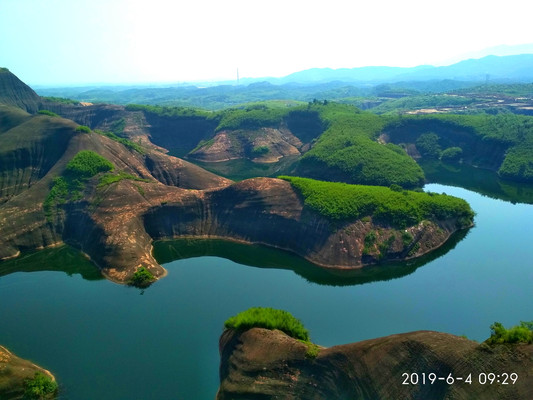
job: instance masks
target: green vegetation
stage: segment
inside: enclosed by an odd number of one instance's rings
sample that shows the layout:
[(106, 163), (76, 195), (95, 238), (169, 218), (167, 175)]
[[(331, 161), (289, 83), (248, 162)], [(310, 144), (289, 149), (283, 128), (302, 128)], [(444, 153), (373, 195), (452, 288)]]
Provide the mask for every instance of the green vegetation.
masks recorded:
[(375, 139), (383, 129), (387, 121), (384, 117), (361, 111), (352, 106), (330, 103), (326, 105), (318, 104), (310, 104), (308, 108), (318, 111), (327, 129), (318, 139), (312, 149), (302, 157), (298, 173), (302, 175), (318, 179), (332, 179), (353, 183), (388, 186), (395, 184), (409, 188), (419, 187), (423, 184), (424, 174), (420, 167), (398, 146), (391, 144), (386, 145), (378, 143)]
[(208, 118), (213, 117), (214, 114), (208, 111), (198, 109), (194, 108), (182, 107), (156, 106), (150, 105), (132, 104), (128, 104), (125, 108), (129, 111), (142, 111), (149, 114), (153, 114), (162, 117), (168, 117), (172, 118), (181, 117)]
[(365, 254), (370, 254), (371, 250), (375, 243), (377, 239), (377, 236), (375, 231), (371, 231), (365, 236), (364, 241), (364, 247), (362, 253), (362, 254), (367, 255)]
[(117, 136), (119, 136), (123, 133), (126, 126), (126, 122), (124, 118), (120, 118), (119, 120), (115, 121), (111, 124), (111, 132)]
[(525, 322), (523, 320), (520, 324), (511, 328), (507, 329), (499, 322), (495, 322), (491, 327), (491, 337), (484, 342), (490, 345), (500, 344), (533, 343), (533, 321)]
[[(416, 143), (418, 148), (420, 138), (429, 132), (437, 135), (438, 140), (431, 143), (423, 151), (430, 155), (435, 154), (440, 146), (447, 148), (461, 147), (462, 152), (459, 156), (458, 149), (452, 150), (456, 153), (444, 153), (444, 161), (449, 160), (448, 156), (461, 157), (469, 163), (478, 166), (489, 166), (489, 168), (498, 168), (499, 175), (506, 179), (524, 182), (533, 182), (533, 117), (506, 113), (501, 113), (496, 115), (483, 114), (469, 115), (448, 114), (432, 115), (403, 116), (390, 119), (384, 129), (389, 135), (392, 141), (398, 143)], [(422, 146), (428, 145), (428, 140), (422, 140)]]
[(277, 329), (296, 339), (298, 339), (309, 342), (309, 332), (304, 327), (302, 323), (288, 312), (276, 309), (259, 307), (254, 307), (240, 313), (228, 319), (224, 325), (226, 329), (247, 330), (255, 327), (259, 327), (273, 330)]
[(388, 100), (377, 106), (372, 109), (372, 112), (380, 114), (389, 113), (396, 113), (425, 108), (448, 107), (468, 106), (479, 102), (479, 100), (468, 96), (464, 96), (440, 94), (432, 95), (419, 95), (411, 93), (411, 95), (397, 99)]
[(41, 372), (36, 372), (33, 378), (25, 381), (24, 386), (25, 386), (24, 399), (36, 399), (41, 400), (50, 399), (54, 398), (58, 390), (58, 384), (54, 381), (48, 376)]
[(508, 151), (504, 160), (499, 170), (499, 175), (503, 178), (520, 181), (529, 182), (533, 182), (533, 140), (529, 143), (515, 146)]
[(351, 220), (360, 219), (366, 216), (372, 216), (377, 221), (399, 228), (415, 225), (423, 220), (439, 220), (456, 218), (461, 227), (467, 227), (472, 224), (474, 213), (466, 201), (448, 195), (410, 191), (398, 192), (385, 187), (373, 186), (352, 185), (344, 183), (319, 181), (306, 178), (282, 176), (280, 178), (289, 181), (303, 197), (305, 206), (334, 221)]
[(69, 186), (69, 182), (63, 177), (56, 177), (53, 181), (50, 191), (43, 203), (43, 207), (46, 215), (48, 219), (51, 219), (54, 206), (61, 205), (65, 203), (69, 197), (70, 191)]
[(456, 161), (460, 159), (463, 153), (462, 149), (460, 147), (454, 146), (455, 147), (450, 147), (446, 149), (441, 152), (440, 157), (442, 161), (447, 162)]
[(44, 115), (46, 115), (52, 117), (59, 117), (59, 115), (55, 113), (48, 110), (39, 110), (38, 113)]
[(484, 95), (488, 94), (495, 95), (502, 95), (512, 97), (522, 97), (520, 98), (528, 97), (530, 98), (533, 92), (533, 83), (518, 83), (516, 84), (499, 84), (485, 85), (460, 89), (454, 91), (455, 94), (469, 96), (478, 95)]
[(402, 242), (404, 246), (405, 247), (409, 245), (413, 240), (414, 238), (412, 234), (411, 233), (407, 231), (403, 231), (402, 234)]
[(90, 133), (91, 131), (91, 130), (88, 126), (82, 125), (78, 125), (80, 126), (76, 127), (75, 132), (86, 133)]
[(215, 131), (227, 130), (248, 129), (256, 129), (264, 127), (277, 127), (288, 113), (289, 109), (275, 108), (270, 108), (265, 105), (261, 105), (250, 106), (243, 109), (230, 109), (220, 112), (221, 118), (220, 122)]
[(254, 147), (251, 152), (254, 157), (259, 157), (263, 155), (267, 154), (270, 152), (270, 148), (267, 146), (256, 146), (258, 147)]
[(66, 166), (66, 173), (76, 179), (88, 179), (101, 172), (113, 171), (114, 165), (109, 161), (95, 152), (88, 150), (84, 150), (77, 153), (73, 158)]
[(54, 178), (49, 192), (43, 204), (46, 217), (50, 222), (53, 215), (54, 208), (65, 203), (69, 200), (78, 201), (81, 197), (81, 193), (85, 186), (86, 181), (99, 173), (111, 171), (114, 169), (114, 165), (109, 161), (95, 152), (88, 150), (83, 150), (78, 153), (67, 163), (64, 175), (59, 177)]
[(141, 266), (133, 275), (130, 281), (130, 285), (135, 287), (144, 288), (148, 286), (155, 281), (155, 277), (154, 276), (148, 269), (143, 266)]
[(320, 347), (317, 345), (316, 344), (304, 341), (302, 342), (307, 345), (306, 358), (310, 359), (314, 359), (318, 356), (320, 351)]
[(145, 153), (143, 147), (138, 144), (128, 139), (117, 136), (115, 133), (111, 132), (104, 132), (99, 130), (95, 130), (94, 132), (103, 136), (105, 136), (119, 143), (120, 143), (129, 149), (137, 152), (141, 154)]
[(101, 176), (98, 184), (98, 188), (101, 188), (123, 180), (129, 180), (145, 182), (150, 182), (150, 180), (137, 177), (127, 173), (123, 171), (121, 171), (116, 174), (108, 173)]
[(439, 137), (434, 133), (426, 133), (419, 136), (415, 143), (417, 148), (422, 156), (430, 158), (440, 158), (441, 149), (439, 143)]
[(79, 101), (61, 97), (45, 96), (40, 98), (44, 99), (43, 100), (55, 103), (66, 104), (78, 105), (80, 104)]

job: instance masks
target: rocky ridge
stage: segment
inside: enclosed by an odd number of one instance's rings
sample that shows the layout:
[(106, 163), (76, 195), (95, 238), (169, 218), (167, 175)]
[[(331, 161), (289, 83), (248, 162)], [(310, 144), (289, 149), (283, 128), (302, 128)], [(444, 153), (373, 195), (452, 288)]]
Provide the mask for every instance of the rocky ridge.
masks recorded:
[[(320, 399), (373, 400), (446, 400), (479, 399), (492, 400), (533, 398), (533, 345), (522, 344), (489, 346), (449, 334), (429, 331), (417, 331), (320, 349), (316, 358), (309, 357), (308, 345), (290, 337), (278, 330), (273, 331), (261, 328), (253, 328), (245, 331), (225, 330), (220, 339), (220, 385), (216, 400), (255, 399), (316, 400)], [(489, 372), (500, 375), (499, 382), (481, 384)], [(519, 379), (513, 384), (509, 379), (503, 384), (504, 374), (516, 373)], [(434, 372), (436, 380), (431, 385), (428, 375)], [(424, 373), (426, 384), (421, 384)], [(470, 375), (472, 383), (465, 382)]]

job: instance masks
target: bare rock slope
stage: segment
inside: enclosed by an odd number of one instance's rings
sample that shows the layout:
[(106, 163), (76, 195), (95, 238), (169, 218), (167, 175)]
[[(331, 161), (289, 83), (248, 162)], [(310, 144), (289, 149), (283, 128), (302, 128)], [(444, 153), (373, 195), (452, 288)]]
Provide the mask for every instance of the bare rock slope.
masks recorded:
[[(242, 332), (227, 329), (220, 338), (220, 386), (216, 400), (258, 399), (313, 400), (333, 399), (340, 400), (448, 400), (477, 399), (492, 400), (533, 398), (533, 345), (505, 345), (489, 346), (448, 334), (429, 331), (421, 331), (395, 335), (360, 342), (320, 349), (317, 358), (308, 358), (307, 345), (279, 331), (272, 331), (260, 328), (255, 328)], [(518, 378), (514, 384), (509, 378), (504, 385), (504, 374), (516, 373)], [(491, 385), (485, 375), (491, 372), (500, 376)], [(428, 376), (433, 372), (436, 378), (432, 384)], [(470, 375), (471, 383), (465, 382)]]

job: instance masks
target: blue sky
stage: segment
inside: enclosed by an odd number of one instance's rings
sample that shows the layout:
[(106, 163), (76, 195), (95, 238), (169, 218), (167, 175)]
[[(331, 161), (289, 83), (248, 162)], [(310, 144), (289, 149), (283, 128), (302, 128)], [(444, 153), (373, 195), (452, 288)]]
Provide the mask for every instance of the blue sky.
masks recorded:
[(416, 0), (392, 1), (376, 0), (364, 2), (339, 0), (320, 1), (280, 0), (261, 1), (221, 0), (170, 1), (159, 0), (0, 0), (0, 66), (7, 67), (24, 81), (33, 85), (59, 85), (105, 83), (173, 82), (235, 79), (238, 67), (241, 77), (281, 76), (312, 67), (348, 68), (372, 65), (411, 66), (424, 64), (441, 65), (474, 55), (476, 51), (495, 46), (533, 43), (533, 31), (530, 26), (529, 0), (509, 0), (497, 3), (475, 0), (435, 2)]

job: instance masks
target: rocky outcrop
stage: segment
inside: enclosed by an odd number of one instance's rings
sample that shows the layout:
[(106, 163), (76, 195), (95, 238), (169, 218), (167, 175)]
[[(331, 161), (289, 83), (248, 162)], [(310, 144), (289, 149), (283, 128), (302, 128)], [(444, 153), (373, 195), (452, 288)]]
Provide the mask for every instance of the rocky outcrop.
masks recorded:
[(41, 180), (63, 156), (70, 140), (73, 136), (76, 125), (71, 121), (61, 118), (52, 118), (42, 115), (32, 116), (16, 108), (0, 106), (0, 120), (3, 122), (0, 127), (1, 136), (0, 157), (0, 204), (30, 188)]
[(225, 130), (218, 132), (215, 136), (200, 147), (189, 154), (189, 157), (202, 162), (218, 162), (246, 158), (259, 163), (274, 163), (280, 160), (282, 157), (300, 155), (303, 144), (283, 123), (280, 127), (276, 128), (265, 127), (254, 130)]
[[(15, 355), (0, 345), (0, 399), (5, 400), (11, 400), (22, 399), (25, 391), (25, 380), (34, 378), (36, 373), (40, 373), (55, 381), (54, 376), (48, 371), (36, 365), (29, 361), (20, 358)], [(54, 398), (53, 396), (45, 398)]]
[[(372, 400), (396, 399), (414, 400), (477, 399), (492, 400), (533, 398), (533, 345), (504, 345), (490, 346), (445, 333), (422, 331), (407, 333), (327, 348), (320, 348), (316, 358), (310, 358), (308, 351), (308, 345), (290, 337), (280, 331), (272, 331), (260, 328), (255, 328), (245, 331), (225, 330), (220, 340), (220, 386), (216, 400), (254, 399), (319, 400), (327, 399)], [(485, 380), (486, 374), (490, 373), (499, 374), (492, 384)], [(511, 373), (517, 373), (518, 379), (514, 384), (510, 378), (503, 382)], [(470, 375), (471, 383), (465, 382)]]
[(30, 113), (34, 113), (38, 111), (41, 103), (41, 99), (30, 87), (25, 84), (6, 68), (0, 68), (0, 103), (11, 106), (17, 107)]
[[(161, 276), (165, 272), (151, 256), (151, 238), (145, 233), (141, 216), (148, 210), (171, 200), (175, 201), (195, 188), (207, 189), (228, 185), (231, 181), (208, 172), (196, 166), (147, 148), (144, 154), (127, 148), (120, 143), (95, 133), (81, 133), (75, 131), (76, 124), (71, 121), (45, 116), (26, 116), (20, 124), (2, 133), (2, 143), (0, 188), (0, 259), (8, 259), (27, 251), (40, 249), (67, 242), (82, 250), (96, 262), (111, 279), (123, 282), (142, 264), (152, 267), (156, 276)], [(133, 178), (98, 188), (98, 177), (86, 182), (81, 198), (59, 205), (52, 215), (46, 215), (43, 204), (49, 192), (54, 178), (62, 175), (66, 165), (80, 150), (92, 150), (112, 162), (116, 170)], [(36, 129), (26, 129), (27, 124), (34, 124)]]
[[(200, 195), (181, 197), (179, 203), (170, 202), (162, 206), (150, 209), (144, 216), (144, 226), (151, 237), (158, 240), (187, 236), (204, 237), (219, 237), (251, 243), (263, 244), (293, 252), (316, 264), (329, 268), (357, 268), (379, 262), (417, 257), (441, 246), (457, 228), (455, 221), (423, 222), (407, 229), (410, 239), (406, 242), (402, 238), (405, 231), (374, 223), (371, 218), (341, 223), (335, 223), (305, 208), (303, 202), (289, 182), (272, 178), (256, 178), (240, 182), (224, 188), (205, 192)], [(372, 231), (376, 237), (371, 247), (365, 245), (365, 238)]]

